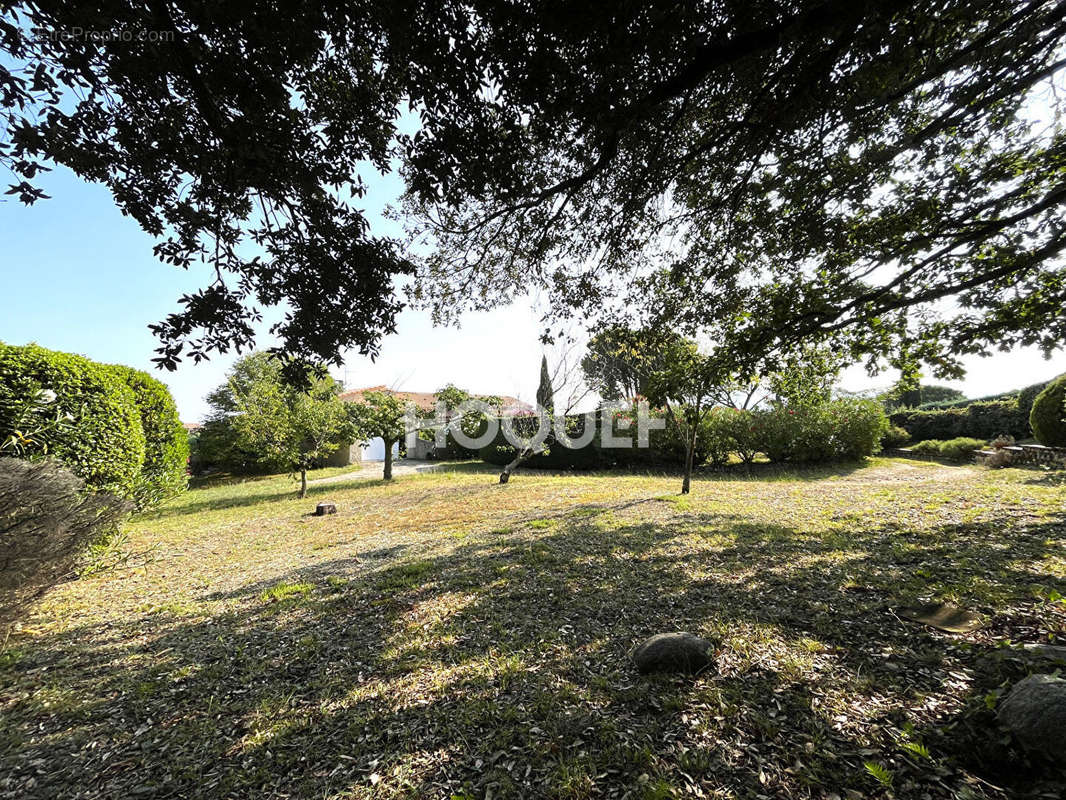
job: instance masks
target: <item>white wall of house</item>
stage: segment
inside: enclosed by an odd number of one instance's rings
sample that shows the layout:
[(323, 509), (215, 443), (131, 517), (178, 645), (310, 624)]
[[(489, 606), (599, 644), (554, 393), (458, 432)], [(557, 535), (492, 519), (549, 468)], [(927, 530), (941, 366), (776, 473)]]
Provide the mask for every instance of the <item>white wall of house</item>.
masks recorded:
[[(384, 441), (379, 437), (372, 440), (362, 448), (362, 461), (383, 461), (385, 457), (385, 450)], [(399, 443), (395, 443), (393, 447), (393, 454), (394, 458), (398, 457), (399, 449)]]

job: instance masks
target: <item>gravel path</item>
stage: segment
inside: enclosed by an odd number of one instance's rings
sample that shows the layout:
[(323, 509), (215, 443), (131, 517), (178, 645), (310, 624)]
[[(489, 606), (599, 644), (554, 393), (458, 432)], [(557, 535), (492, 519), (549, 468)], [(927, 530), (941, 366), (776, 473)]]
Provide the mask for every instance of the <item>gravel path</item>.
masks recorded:
[[(345, 482), (355, 480), (379, 478), (383, 476), (384, 461), (364, 462), (361, 469), (329, 477), (309, 480), (307, 485), (318, 485)], [(393, 462), (393, 477), (427, 471), (432, 471), (441, 466), (437, 461), (413, 460), (398, 460)]]

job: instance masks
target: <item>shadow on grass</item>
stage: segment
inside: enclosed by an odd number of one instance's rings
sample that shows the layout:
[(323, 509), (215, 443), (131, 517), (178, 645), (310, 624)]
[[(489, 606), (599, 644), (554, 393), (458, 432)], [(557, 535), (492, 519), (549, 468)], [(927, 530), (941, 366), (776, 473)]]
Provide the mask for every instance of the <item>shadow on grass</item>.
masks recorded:
[[(1005, 515), (978, 522), (917, 529), (896, 525), (819, 533), (727, 513), (688, 513), (664, 520), (649, 515), (653, 501), (580, 506), (539, 528), (532, 520), (422, 559), (402, 549), (369, 551), (244, 586), (230, 596), (235, 610), (210, 618), (159, 611), (115, 625), (39, 635), (6, 667), (0, 791), (16, 796), (276, 797), (663, 797), (720, 791), (743, 797), (883, 792), (866, 765), (879, 764), (889, 771), (897, 797), (997, 796), (974, 778), (966, 741), (954, 735), (973, 721), (984, 694), (1020, 672), (1016, 665), (988, 657), (1003, 637), (1035, 640), (1063, 621), (1061, 610), (1033, 598), (1034, 585), (1066, 594), (1066, 582), (1036, 568), (1044, 557), (1060, 553), (1066, 533), (1063, 515), (1024, 526)], [(718, 670), (693, 679), (636, 676), (626, 654), (649, 633), (689, 629), (716, 641)], [(928, 597), (951, 597), (989, 616), (989, 631), (960, 640), (897, 619), (892, 609)], [(1011, 789), (1021, 793), (1063, 790), (1062, 775), (1035, 769), (1014, 771)], [(280, 581), (302, 588), (273, 601), (264, 596)], [(925, 762), (902, 745), (920, 740), (933, 756)], [(995, 735), (975, 724), (973, 736)]]

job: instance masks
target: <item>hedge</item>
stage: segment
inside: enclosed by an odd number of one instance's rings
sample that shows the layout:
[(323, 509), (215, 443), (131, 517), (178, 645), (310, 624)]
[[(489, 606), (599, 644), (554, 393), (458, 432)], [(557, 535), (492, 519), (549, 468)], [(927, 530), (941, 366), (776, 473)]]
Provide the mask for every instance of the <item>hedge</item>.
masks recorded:
[(109, 365), (109, 369), (122, 379), (133, 392), (145, 439), (145, 454), (134, 498), (137, 507), (142, 508), (153, 505), (184, 490), (187, 484), (187, 470), (189, 455), (189, 437), (180, 420), (173, 398), (165, 385), (145, 372), (121, 365)]
[(1031, 410), (1030, 421), (1035, 436), (1040, 443), (1047, 446), (1066, 447), (1066, 374), (1049, 383), (1035, 399)]
[[(609, 465), (609, 459), (602, 454), (597, 414), (596, 432), (589, 444), (579, 448), (569, 448), (559, 444), (550, 446), (547, 453), (538, 454), (523, 462), (522, 467), (559, 470), (580, 469), (595, 469)], [(502, 424), (499, 424), (495, 438), (491, 442), (480, 449), (479, 454), (482, 460), (495, 465), (504, 466), (514, 459), (517, 454), (516, 448), (507, 441)], [(531, 417), (527, 418), (517, 417), (513, 422), (516, 433), (523, 436), (530, 436), (536, 428), (536, 418)], [(568, 418), (568, 435), (574, 439), (578, 439), (583, 431), (583, 417)], [(477, 435), (484, 433), (484, 422)]]
[(1002, 401), (973, 402), (964, 407), (929, 410), (902, 411), (891, 414), (889, 418), (892, 424), (904, 428), (915, 441), (934, 439), (943, 440), (966, 437), (988, 440), (1000, 434), (1007, 434), (1019, 439), (1027, 438), (1030, 434), (1029, 417), (1021, 408), (1017, 399)]
[[(719, 407), (703, 416), (694, 461), (697, 466), (708, 461), (716, 465), (728, 463), (730, 456), (735, 453), (744, 461), (750, 461), (756, 452), (764, 452), (771, 460), (801, 463), (818, 463), (861, 458), (876, 452), (889, 425), (880, 404), (874, 400), (844, 399), (805, 408), (778, 407), (761, 411), (743, 411)], [(650, 431), (649, 447), (605, 447), (601, 419), (596, 415), (597, 431), (589, 443), (579, 448), (568, 448), (561, 444), (549, 446), (547, 453), (531, 457), (523, 466), (546, 469), (593, 469), (611, 467), (646, 468), (681, 464), (685, 449), (674, 425), (668, 421), (665, 429)], [(494, 440), (480, 450), (480, 456), (486, 462), (502, 466), (512, 461), (518, 452), (506, 439), (501, 426)], [(635, 441), (638, 431), (632, 411), (614, 412), (611, 423), (614, 436)], [(519, 435), (531, 435), (537, 426), (534, 418), (514, 421)], [(570, 419), (570, 438), (580, 438), (584, 417)]]
[[(189, 451), (188, 437), (180, 422), (174, 402), (166, 386), (148, 374), (122, 365), (103, 365), (77, 355), (51, 351), (33, 344), (21, 347), (0, 344), (0, 439), (6, 438), (19, 425), (36, 440), (24, 455), (32, 457), (46, 453), (62, 462), (92, 490), (106, 491), (133, 502), (135, 508), (146, 508), (184, 489)], [(41, 401), (42, 393), (54, 393), (54, 400)], [(67, 421), (56, 425), (56, 418), (66, 416)]]
[(16, 422), (11, 417), (12, 409), (26, 408), (42, 390), (55, 392), (55, 401), (45, 406), (37, 416), (38, 423), (44, 423), (58, 414), (69, 414), (73, 421), (49, 433), (48, 453), (62, 462), (91, 489), (108, 491), (126, 499), (136, 496), (146, 451), (145, 438), (134, 392), (115, 370), (77, 355), (51, 351), (36, 345), (14, 346), (0, 343), (0, 409), (4, 414), (2, 439)]
[(975, 403), (982, 403), (996, 401), (1017, 401), (1020, 411), (1028, 418), (1034, 399), (1045, 387), (1049, 383), (1045, 381), (1027, 386), (1023, 388), (977, 398), (953, 400), (954, 401), (924, 402), (917, 406), (917, 410), (937, 410), (953, 408), (964, 408)]

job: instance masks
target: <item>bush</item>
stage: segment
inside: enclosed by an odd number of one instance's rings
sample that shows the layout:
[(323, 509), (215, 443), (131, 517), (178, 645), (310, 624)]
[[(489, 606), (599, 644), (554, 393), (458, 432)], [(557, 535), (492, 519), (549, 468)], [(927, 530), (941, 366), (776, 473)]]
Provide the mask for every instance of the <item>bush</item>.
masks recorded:
[(858, 460), (879, 451), (882, 438), (889, 427), (889, 423), (881, 405), (873, 400), (857, 398), (843, 398), (827, 404), (830, 415), (831, 426), (835, 430), (834, 443), (836, 450), (835, 457), (853, 460)]
[(128, 504), (108, 494), (83, 492), (84, 483), (54, 459), (28, 461), (11, 458), (0, 458), (0, 642), (26, 606), (71, 573), (88, 544), (104, 538), (114, 531), (128, 508)]
[[(536, 455), (523, 462), (522, 466), (528, 468), (561, 470), (578, 469), (594, 469), (604, 465), (605, 460), (600, 451), (600, 439), (598, 430), (588, 445), (578, 448), (569, 448), (559, 443), (549, 446), (548, 452)], [(517, 456), (517, 449), (508, 442), (501, 423), (498, 428), (495, 439), (479, 451), (481, 459), (494, 465), (505, 466)], [(520, 436), (532, 436), (537, 428), (537, 417), (514, 417), (513, 422), (515, 432)], [(568, 435), (576, 440), (583, 431), (583, 416), (568, 419)]]
[(108, 368), (119, 376), (134, 393), (145, 439), (145, 456), (133, 498), (138, 508), (148, 507), (180, 492), (186, 487), (189, 455), (189, 437), (180, 421), (174, 401), (167, 387), (161, 382), (144, 372), (120, 365), (113, 365)]
[(1029, 420), (1020, 408), (1018, 398), (971, 403), (964, 407), (933, 410), (903, 411), (894, 413), (890, 416), (891, 423), (904, 428), (914, 440), (939, 439), (943, 440), (961, 437), (990, 439), (1001, 434), (1011, 435), (1017, 438), (1029, 437)]
[[(13, 409), (28, 408), (42, 391), (55, 393), (55, 400), (48, 407), (48, 414), (70, 415), (71, 423), (51, 431), (46, 452), (61, 461), (91, 489), (108, 491), (128, 499), (136, 494), (145, 457), (145, 440), (134, 392), (112, 369), (76, 355), (50, 351), (35, 345), (18, 347), (0, 343), (0, 427), (0, 439), (6, 438), (15, 422)], [(40, 455), (42, 450), (26, 455)]]
[(930, 455), (939, 455), (941, 450), (942, 440), (931, 439), (919, 442), (911, 446), (910, 450), (915, 453)]
[(984, 449), (985, 441), (979, 439), (964, 437), (960, 437), (954, 439), (942, 442), (939, 447), (939, 452), (942, 457), (956, 461), (967, 461), (972, 459), (974, 455), (974, 450)]
[(772, 461), (790, 461), (798, 463), (823, 463), (836, 460), (860, 459), (876, 451), (888, 424), (883, 408), (877, 401), (857, 398), (845, 398), (812, 406), (788, 407), (782, 405), (752, 414), (758, 433), (759, 448)]
[(951, 460), (960, 461), (970, 460), (973, 456), (973, 451), (984, 448), (985, 444), (983, 440), (965, 437), (960, 437), (950, 440), (925, 440), (914, 445), (910, 448), (912, 452), (929, 455), (938, 456)]
[(1031, 427), (1036, 438), (1043, 445), (1057, 447), (1066, 447), (1066, 374), (1065, 374), (1048, 383), (1034, 400), (1030, 417)]
[(881, 443), (883, 448), (897, 448), (902, 447), (910, 441), (910, 434), (903, 428), (896, 425), (890, 425), (882, 437)]

